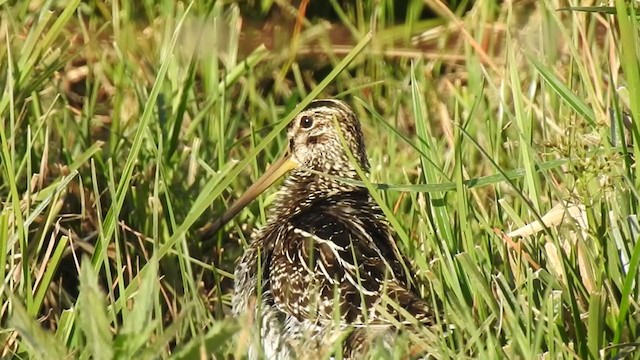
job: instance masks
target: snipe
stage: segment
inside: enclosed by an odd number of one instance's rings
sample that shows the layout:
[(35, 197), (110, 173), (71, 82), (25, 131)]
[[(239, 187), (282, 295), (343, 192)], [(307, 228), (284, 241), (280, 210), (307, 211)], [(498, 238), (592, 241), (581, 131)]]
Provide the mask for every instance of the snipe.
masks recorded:
[(324, 357), (338, 339), (343, 339), (342, 349), (344, 358), (359, 358), (369, 347), (372, 341), (392, 342), (396, 324), (409, 324), (405, 310), (418, 322), (427, 325), (433, 322), (432, 314), (426, 302), (415, 292), (409, 264), (398, 249), (382, 213), (365, 188), (339, 181), (334, 178), (358, 179), (357, 173), (345, 150), (350, 151), (360, 167), (367, 172), (369, 167), (359, 120), (349, 106), (339, 100), (315, 100), (295, 118), (288, 129), (289, 148), (284, 157), (270, 168), (222, 217), (216, 227), (228, 220), (285, 173), (290, 172), (273, 206), (266, 226), (254, 233), (251, 244), (240, 259), (235, 271), (235, 286), (233, 298), (233, 313), (237, 316), (248, 315), (258, 323), (261, 342), (250, 345), (250, 358), (286, 359)]

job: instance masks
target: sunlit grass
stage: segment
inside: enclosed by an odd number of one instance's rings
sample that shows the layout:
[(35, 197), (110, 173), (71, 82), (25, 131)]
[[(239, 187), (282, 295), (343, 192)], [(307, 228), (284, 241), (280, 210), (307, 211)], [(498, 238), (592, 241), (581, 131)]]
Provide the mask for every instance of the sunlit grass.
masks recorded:
[[(448, 334), (422, 332), (405, 336), (438, 357), (503, 358), (639, 358), (640, 246), (638, 240), (638, 172), (635, 160), (640, 152), (640, 133), (636, 124), (624, 126), (624, 112), (639, 118), (638, 18), (623, 0), (608, 8), (566, 8), (551, 0), (528, 5), (478, 0), (466, 11), (445, 8), (440, 1), (413, 1), (403, 12), (390, 1), (341, 6), (342, 1), (327, 2), (338, 14), (333, 21), (348, 38), (325, 36), (324, 25), (310, 14), (294, 47), (289, 41), (295, 23), (285, 21), (271, 38), (246, 23), (272, 21), (265, 15), (218, 2), (44, 2), (42, 7), (30, 7), (28, 2), (4, 3), (0, 15), (0, 167), (0, 340), (2, 357), (152, 358), (243, 357), (249, 329), (228, 316), (234, 263), (248, 241), (251, 230), (264, 224), (273, 196), (264, 196), (246, 209), (214, 239), (199, 239), (197, 232), (254, 181), (286, 146), (283, 130), (299, 109), (314, 98), (338, 96), (351, 104), (362, 121), (372, 171), (362, 184), (374, 192), (396, 233), (397, 243), (418, 273), (421, 293), (441, 315)], [(261, 3), (295, 22), (296, 8), (267, 1)], [(402, 340), (393, 353), (402, 359), (410, 345)], [(425, 21), (420, 13), (429, 7), (439, 18)]]

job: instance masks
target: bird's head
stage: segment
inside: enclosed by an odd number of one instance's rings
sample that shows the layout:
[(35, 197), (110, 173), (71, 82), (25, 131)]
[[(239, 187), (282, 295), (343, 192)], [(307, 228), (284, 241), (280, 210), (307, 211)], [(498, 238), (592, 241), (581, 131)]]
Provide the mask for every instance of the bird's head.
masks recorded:
[(292, 179), (306, 179), (302, 182), (291, 181), (291, 184), (298, 186), (309, 186), (308, 191), (332, 191), (346, 187), (314, 173), (318, 172), (346, 178), (356, 178), (357, 174), (354, 166), (347, 155), (346, 148), (350, 151), (361, 169), (367, 171), (369, 167), (364, 145), (362, 133), (359, 121), (352, 109), (341, 100), (316, 100), (312, 102), (293, 119), (288, 129), (289, 147), (281, 159), (277, 161), (239, 198), (227, 210), (215, 223), (212, 227), (214, 233), (267, 188), (286, 173), (293, 170)]
[[(361, 168), (368, 170), (369, 166), (364, 145), (360, 122), (351, 108), (344, 102), (337, 100), (315, 100), (291, 122), (288, 131), (289, 147), (288, 151), (289, 159), (296, 168), (307, 169), (348, 177), (353, 177), (354, 169), (345, 151), (345, 145), (353, 155)], [(345, 139), (341, 141), (341, 135)]]

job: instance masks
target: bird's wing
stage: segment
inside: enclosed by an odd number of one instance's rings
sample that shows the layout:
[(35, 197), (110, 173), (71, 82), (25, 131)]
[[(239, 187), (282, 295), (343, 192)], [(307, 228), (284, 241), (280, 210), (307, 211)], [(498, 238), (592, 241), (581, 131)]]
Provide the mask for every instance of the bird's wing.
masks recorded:
[[(291, 278), (304, 282), (295, 286), (303, 291), (298, 295), (308, 306), (296, 309), (303, 311), (302, 315), (307, 318), (312, 314), (317, 314), (319, 320), (333, 320), (338, 310), (342, 319), (351, 324), (383, 324), (395, 321), (410, 322), (400, 309), (404, 309), (419, 320), (428, 318), (428, 308), (423, 300), (407, 287), (406, 283), (401, 278), (403, 274), (393, 249), (379, 245), (388, 242), (388, 230), (364, 212), (357, 217), (345, 217), (319, 209), (315, 212), (306, 212), (290, 220), (286, 246), (282, 248), (284, 256), (293, 263), (303, 264), (298, 270), (304, 272), (305, 276)], [(314, 302), (307, 291), (315, 287), (320, 294), (315, 311), (309, 304)], [(392, 319), (383, 315), (384, 312), (390, 313)], [(337, 299), (339, 303), (339, 308), (334, 308)]]
[(272, 301), (270, 294), (265, 294), (265, 288), (269, 289), (269, 276), (267, 274), (273, 251), (273, 246), (278, 238), (282, 236), (282, 228), (274, 225), (270, 225), (254, 233), (251, 242), (237, 262), (234, 273), (234, 291), (232, 299), (232, 311), (236, 316), (254, 309), (249, 309), (252, 305), (251, 298), (263, 296), (263, 301)]

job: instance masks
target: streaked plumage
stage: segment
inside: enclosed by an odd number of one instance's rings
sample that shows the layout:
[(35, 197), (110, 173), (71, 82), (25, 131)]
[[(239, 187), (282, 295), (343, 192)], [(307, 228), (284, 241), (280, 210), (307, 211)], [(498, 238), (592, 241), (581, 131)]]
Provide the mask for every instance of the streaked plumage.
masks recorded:
[(392, 342), (394, 329), (392, 323), (409, 323), (387, 300), (392, 300), (423, 324), (430, 324), (433, 319), (428, 306), (415, 292), (407, 263), (397, 247), (382, 213), (365, 188), (350, 185), (322, 176), (318, 172), (345, 178), (358, 179), (357, 173), (344, 151), (335, 123), (339, 125), (349, 149), (365, 172), (369, 168), (359, 122), (352, 110), (343, 102), (335, 100), (319, 100), (313, 102), (294, 119), (288, 131), (290, 160), (296, 165), (286, 180), (271, 211), (267, 224), (252, 237), (252, 242), (236, 266), (233, 312), (236, 316), (248, 315), (260, 323), (261, 349), (252, 344), (249, 358), (256, 359), (262, 354), (267, 358), (280, 359), (322, 357), (347, 328), (355, 329), (344, 339), (343, 350), (345, 357), (357, 357), (367, 351), (370, 341)]

